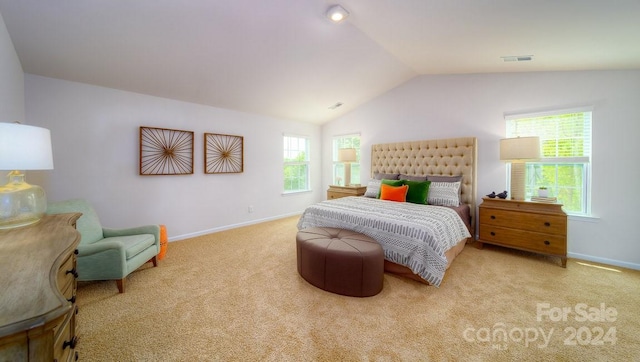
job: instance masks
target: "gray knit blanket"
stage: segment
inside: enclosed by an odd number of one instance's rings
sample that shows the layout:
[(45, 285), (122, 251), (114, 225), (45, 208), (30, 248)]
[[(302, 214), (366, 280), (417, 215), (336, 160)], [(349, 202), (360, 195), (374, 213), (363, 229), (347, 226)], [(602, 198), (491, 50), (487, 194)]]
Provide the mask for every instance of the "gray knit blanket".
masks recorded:
[(305, 210), (297, 225), (299, 230), (312, 227), (331, 227), (355, 231), (371, 237), (380, 243), (387, 260), (407, 267), (434, 286), (440, 286), (447, 267), (445, 252), (466, 238), (471, 236), (463, 221), (455, 211), (447, 207), (396, 202), (364, 197), (345, 197), (326, 201), (312, 205)]

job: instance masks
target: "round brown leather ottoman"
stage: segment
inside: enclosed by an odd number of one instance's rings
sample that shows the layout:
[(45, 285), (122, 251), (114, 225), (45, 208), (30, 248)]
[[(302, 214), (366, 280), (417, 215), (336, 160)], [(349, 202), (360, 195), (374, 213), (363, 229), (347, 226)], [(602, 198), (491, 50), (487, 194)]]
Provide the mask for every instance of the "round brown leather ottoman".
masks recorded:
[(297, 248), (297, 268), (300, 275), (311, 284), (324, 290), (342, 295), (364, 297), (376, 295), (382, 290), (384, 269), (384, 253), (382, 247), (373, 239), (365, 235), (352, 231), (334, 228), (322, 227), (316, 227), (300, 230), (297, 234), (296, 240)]

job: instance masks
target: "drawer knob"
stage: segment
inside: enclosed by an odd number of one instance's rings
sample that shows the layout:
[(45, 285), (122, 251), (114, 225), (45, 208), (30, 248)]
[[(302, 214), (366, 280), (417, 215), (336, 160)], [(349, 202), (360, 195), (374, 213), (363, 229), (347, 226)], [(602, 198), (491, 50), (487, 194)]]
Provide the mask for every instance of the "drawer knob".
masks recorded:
[(492, 215), (489, 217), (493, 220), (497, 219), (496, 218), (496, 216)]
[(75, 336), (70, 340), (72, 341), (64, 341), (63, 344), (63, 349), (65, 349), (68, 347), (69, 347), (74, 350), (77, 344), (78, 338), (79, 337)]
[(550, 222), (546, 222), (545, 221), (544, 226), (548, 227), (551, 226)]
[(495, 232), (491, 231), (493, 232), (490, 232), (490, 234), (491, 236), (495, 236), (496, 235)]
[(547, 240), (545, 240), (544, 243), (546, 245), (550, 245), (550, 242)]
[(70, 270), (67, 270), (65, 274), (71, 274), (76, 278), (78, 278), (78, 274), (75, 268), (74, 268)]

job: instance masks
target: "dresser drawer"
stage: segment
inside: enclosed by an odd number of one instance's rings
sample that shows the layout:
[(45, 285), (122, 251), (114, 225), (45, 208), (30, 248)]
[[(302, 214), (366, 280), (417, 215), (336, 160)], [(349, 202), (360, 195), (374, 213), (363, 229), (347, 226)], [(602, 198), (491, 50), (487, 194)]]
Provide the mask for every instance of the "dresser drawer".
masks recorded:
[(72, 325), (74, 318), (74, 314), (71, 310), (65, 317), (61, 325), (57, 326), (54, 330), (55, 335), (54, 340), (54, 360), (61, 361), (67, 361), (71, 360), (77, 341), (77, 336), (74, 335)]
[(496, 209), (480, 208), (480, 213), (479, 222), (482, 224), (498, 226), (551, 234), (562, 235), (566, 235), (567, 226), (566, 216), (522, 212)]
[(364, 195), (366, 191), (366, 187), (360, 186), (340, 186), (330, 185), (327, 191), (327, 198), (328, 200), (351, 196), (360, 196)]
[(73, 285), (75, 282), (76, 274), (77, 274), (75, 266), (76, 266), (75, 259), (75, 254), (70, 254), (67, 258), (62, 264), (58, 271), (57, 278), (58, 288), (65, 289), (69, 285)]
[(492, 225), (481, 224), (480, 229), (480, 241), (490, 243), (522, 249), (541, 253), (557, 255), (566, 255), (566, 238), (562, 236), (534, 232), (501, 227)]

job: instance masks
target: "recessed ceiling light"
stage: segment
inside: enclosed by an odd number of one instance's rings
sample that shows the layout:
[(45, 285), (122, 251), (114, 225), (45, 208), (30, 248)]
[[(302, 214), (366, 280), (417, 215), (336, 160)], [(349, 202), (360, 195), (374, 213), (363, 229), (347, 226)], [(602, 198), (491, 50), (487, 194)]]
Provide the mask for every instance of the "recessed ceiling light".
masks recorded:
[(504, 56), (500, 57), (502, 58), (504, 62), (508, 62), (519, 61), (517, 62), (524, 61), (532, 61), (533, 59), (533, 55), (520, 55), (516, 56)]
[(340, 23), (341, 22), (349, 16), (349, 12), (341, 6), (339, 5), (332, 5), (327, 11), (326, 16), (332, 21), (336, 23)]

